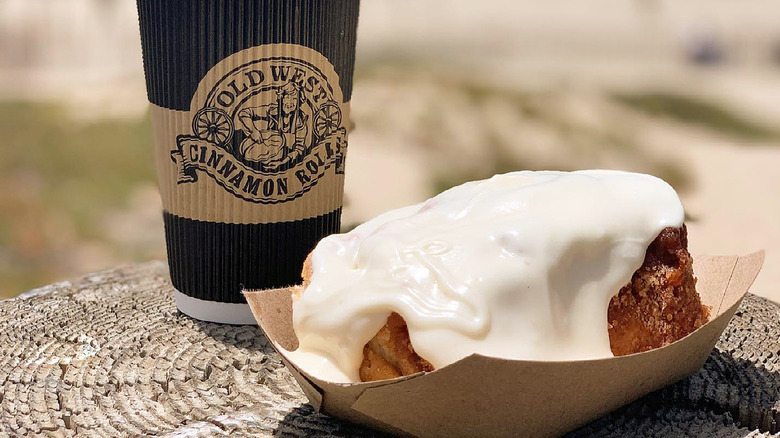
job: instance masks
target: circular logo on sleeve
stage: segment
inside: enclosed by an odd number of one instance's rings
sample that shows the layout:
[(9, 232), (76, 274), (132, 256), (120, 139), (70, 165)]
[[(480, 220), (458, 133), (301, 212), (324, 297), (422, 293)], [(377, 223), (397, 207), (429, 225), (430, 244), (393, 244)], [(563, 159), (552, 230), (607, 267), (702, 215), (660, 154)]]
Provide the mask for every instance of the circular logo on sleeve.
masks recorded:
[(235, 196), (250, 202), (265, 204), (281, 203), (298, 198), (316, 185), (328, 171), (342, 175), (347, 144), (343, 98), (333, 67), (322, 55), (308, 48), (292, 45), (270, 45), (248, 49), (227, 58), (211, 70), (200, 84), (191, 104), (191, 131), (178, 134), (171, 156), (178, 169), (178, 184), (193, 183), (206, 176)]

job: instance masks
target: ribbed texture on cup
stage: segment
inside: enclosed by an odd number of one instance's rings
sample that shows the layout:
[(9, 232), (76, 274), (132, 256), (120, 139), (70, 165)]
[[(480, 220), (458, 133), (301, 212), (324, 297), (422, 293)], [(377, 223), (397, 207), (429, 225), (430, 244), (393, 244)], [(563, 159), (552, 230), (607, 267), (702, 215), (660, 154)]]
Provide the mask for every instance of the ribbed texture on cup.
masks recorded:
[(324, 55), (335, 68), (346, 103), (351, 99), (359, 0), (137, 0), (138, 5), (148, 97), (150, 102), (169, 109), (189, 110), (192, 97), (200, 81), (207, 72), (224, 58), (244, 49), (262, 44), (289, 43), (310, 47)]
[[(189, 120), (183, 120), (180, 127), (166, 118), (174, 120), (174, 111), (189, 111), (200, 83), (210, 70), (226, 58), (245, 49), (268, 44), (289, 43), (311, 48), (326, 57), (338, 75), (344, 103), (351, 97), (359, 0), (137, 0), (148, 96), (150, 102), (165, 110), (174, 110), (161, 116), (160, 124), (173, 129), (170, 134), (166, 131), (156, 146), (166, 155), (175, 147), (174, 140), (178, 134), (189, 134)], [(210, 222), (175, 215), (165, 211), (164, 218), (171, 279), (176, 289), (193, 298), (230, 303), (243, 303), (242, 287), (257, 289), (282, 287), (300, 283), (302, 265), (307, 255), (322, 237), (339, 231), (341, 212), (340, 208), (325, 214), (321, 209), (301, 220), (271, 223), (265, 217), (233, 223)], [(207, 182), (204, 189), (190, 197), (169, 197), (174, 203), (201, 203), (219, 208), (223, 205), (215, 201), (214, 190), (224, 190), (202, 173), (199, 178)], [(329, 191), (318, 195), (340, 200), (344, 183), (327, 185)], [(225, 216), (227, 222), (237, 212), (231, 210)], [(308, 203), (298, 207), (306, 213)]]
[(183, 218), (164, 212), (165, 229), (168, 240), (168, 255), (171, 279), (175, 288), (190, 296), (205, 300), (232, 303), (245, 303), (241, 293), (242, 286), (248, 289), (265, 289), (283, 287), (301, 283), (301, 272), (304, 261), (321, 237), (338, 231), (341, 213), (340, 209), (331, 213), (311, 219), (289, 222), (253, 225), (212, 223)]

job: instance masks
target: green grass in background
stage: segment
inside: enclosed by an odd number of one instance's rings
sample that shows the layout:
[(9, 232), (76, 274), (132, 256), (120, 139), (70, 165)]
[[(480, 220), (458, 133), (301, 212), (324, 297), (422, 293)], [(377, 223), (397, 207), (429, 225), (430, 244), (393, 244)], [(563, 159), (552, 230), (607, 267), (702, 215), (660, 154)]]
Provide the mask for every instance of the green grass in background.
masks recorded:
[(773, 130), (744, 118), (715, 103), (692, 97), (676, 94), (660, 92), (647, 92), (649, 93), (625, 94), (616, 94), (612, 96), (616, 101), (634, 109), (656, 116), (667, 117), (685, 123), (698, 126), (739, 140), (756, 141), (772, 140), (780, 138), (780, 132)]
[(0, 296), (10, 296), (58, 279), (68, 262), (68, 248), (84, 241), (100, 241), (101, 237), (97, 223), (99, 214), (107, 208), (121, 206), (132, 188), (140, 183), (153, 183), (155, 179), (153, 162), (151, 129), (147, 117), (131, 120), (73, 121), (61, 107), (45, 104), (13, 102), (1, 102), (0, 107), (0, 141), (2, 145), (0, 156), (0, 289)]
[(522, 151), (524, 146), (522, 135), (512, 139), (500, 136), (489, 130), (481, 145), (485, 150), (485, 160), (488, 165), (478, 171), (464, 172), (448, 172), (435, 175), (432, 184), (432, 193), (435, 194), (468, 181), (488, 178), (493, 175), (519, 170), (542, 170), (551, 169), (569, 171), (584, 167), (580, 160), (583, 149), (591, 156), (603, 153), (630, 155), (644, 166), (643, 170), (659, 177), (671, 184), (679, 193), (692, 189), (693, 182), (682, 164), (669, 158), (651, 156), (636, 144), (634, 133), (619, 125), (613, 125), (606, 129), (596, 129), (589, 126), (585, 126), (558, 113), (558, 107), (547, 105), (557, 97), (552, 93), (548, 95), (544, 92), (532, 93), (497, 88), (489, 84), (462, 82), (453, 85), (452, 89), (458, 89), (474, 105), (479, 105), (492, 100), (502, 99), (511, 103), (508, 107), (513, 108), (522, 118), (534, 121), (559, 137), (571, 148), (571, 158), (568, 164), (559, 162), (554, 164), (535, 162), (522, 158), (523, 154), (512, 153), (509, 151)]

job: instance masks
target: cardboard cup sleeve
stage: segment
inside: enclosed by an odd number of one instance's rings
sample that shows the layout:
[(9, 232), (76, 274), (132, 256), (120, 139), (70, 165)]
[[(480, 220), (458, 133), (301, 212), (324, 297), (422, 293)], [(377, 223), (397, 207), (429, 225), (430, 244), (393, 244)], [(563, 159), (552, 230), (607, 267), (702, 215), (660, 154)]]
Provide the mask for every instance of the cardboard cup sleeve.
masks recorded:
[(150, 103), (157, 171), (161, 193), (170, 273), (180, 311), (202, 320), (238, 324), (254, 324), (254, 318), (241, 293), (242, 288), (269, 289), (297, 284), (305, 257), (323, 236), (339, 231), (343, 192), (344, 174), (359, 0), (316, 2), (300, 0), (137, 0), (148, 95)]

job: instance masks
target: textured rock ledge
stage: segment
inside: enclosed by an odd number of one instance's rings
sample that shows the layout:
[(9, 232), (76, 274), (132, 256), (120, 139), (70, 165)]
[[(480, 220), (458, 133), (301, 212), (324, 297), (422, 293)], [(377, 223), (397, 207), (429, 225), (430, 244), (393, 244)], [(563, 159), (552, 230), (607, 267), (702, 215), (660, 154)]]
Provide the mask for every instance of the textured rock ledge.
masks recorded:
[[(74, 283), (58, 283), (0, 303), (0, 436), (155, 436), (178, 437), (211, 436), (373, 436), (371, 431), (315, 413), (257, 327), (225, 326), (195, 321), (176, 312), (165, 265), (155, 262), (94, 273)], [(780, 430), (780, 305), (749, 295), (703, 368), (691, 378), (647, 396), (574, 432), (571, 436), (767, 436)]]

